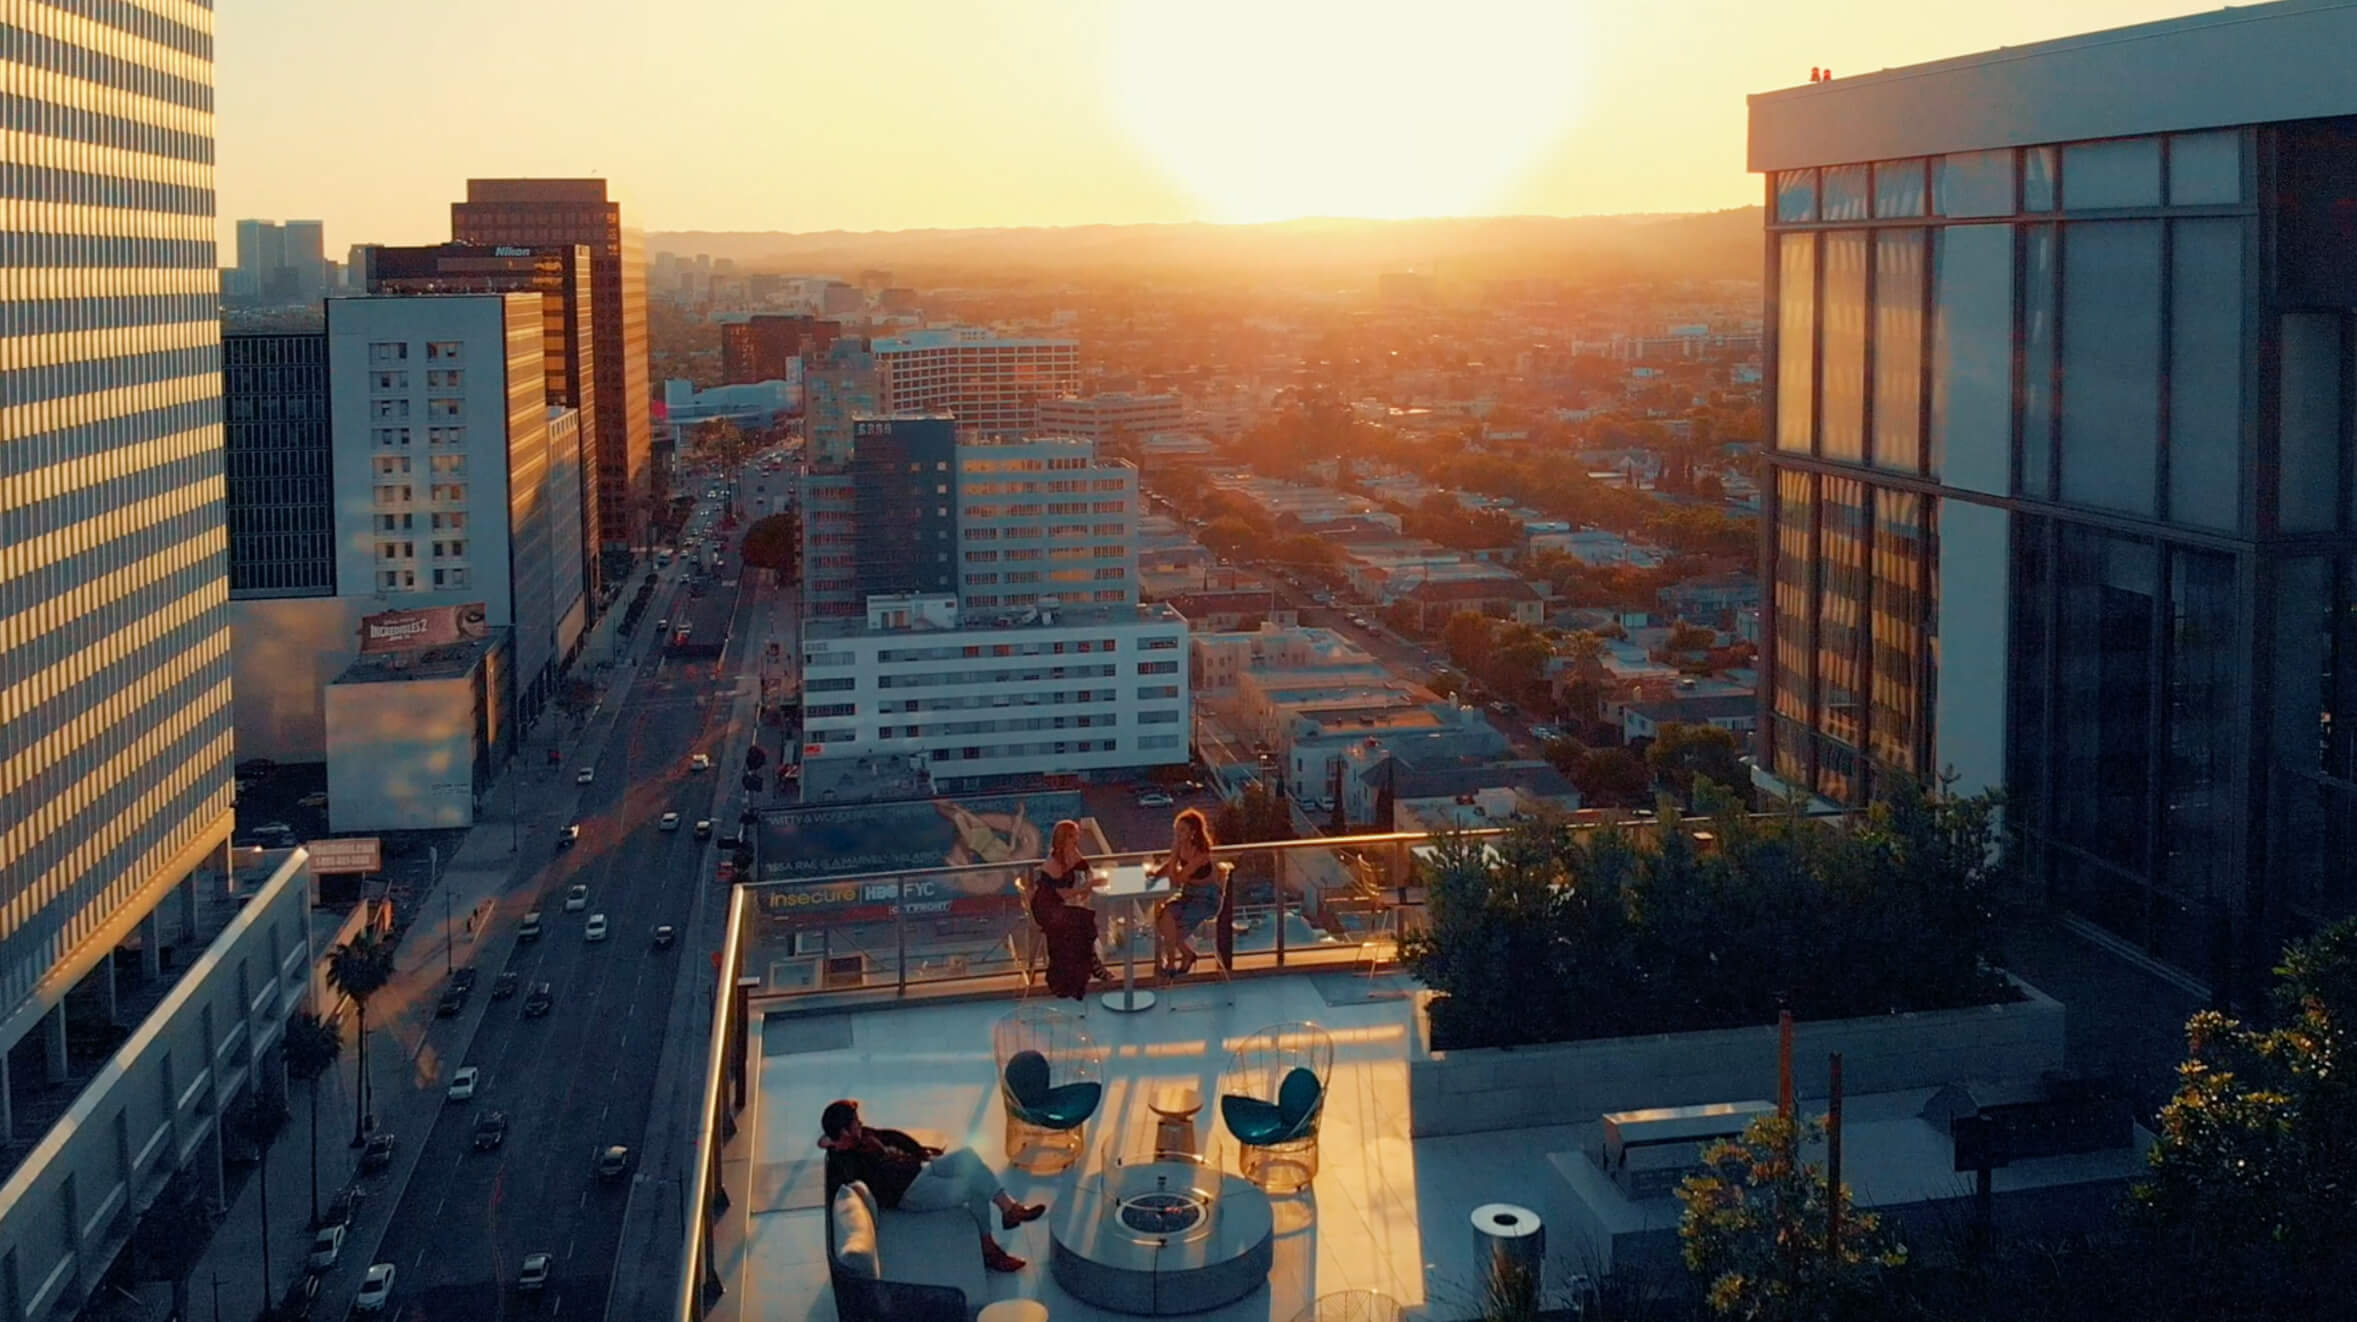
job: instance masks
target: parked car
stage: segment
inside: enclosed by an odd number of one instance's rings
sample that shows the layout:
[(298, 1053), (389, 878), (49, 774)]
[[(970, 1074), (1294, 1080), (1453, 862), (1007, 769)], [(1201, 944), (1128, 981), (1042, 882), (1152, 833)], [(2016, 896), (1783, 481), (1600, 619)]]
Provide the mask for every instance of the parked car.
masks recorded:
[(463, 993), (471, 993), (477, 982), (479, 972), (473, 965), (457, 967), (450, 975), (450, 986)]
[(590, 914), (585, 927), (585, 940), (592, 942), (601, 942), (608, 938), (608, 923), (606, 915), (602, 912)]
[(585, 884), (577, 883), (568, 889), (564, 903), (564, 910), (569, 912), (586, 910), (588, 901), (588, 888)]
[(551, 1274), (552, 1254), (544, 1252), (536, 1252), (525, 1256), (516, 1283), (516, 1288), (523, 1292), (539, 1292), (545, 1288)]
[(445, 990), (437, 1001), (435, 1013), (438, 1018), (454, 1017), (462, 1012), (468, 995), (463, 991), (454, 987)]
[(366, 1174), (381, 1171), (389, 1167), (392, 1161), (397, 1141), (395, 1135), (388, 1132), (380, 1132), (369, 1137), (366, 1141), (359, 1163), (359, 1169)]
[(513, 996), (518, 986), (519, 974), (514, 970), (502, 970), (495, 979), (492, 991), (493, 999), (506, 999)]
[(575, 778), (578, 785), (587, 785), (593, 783), (595, 774), (593, 767), (583, 767), (578, 770)]
[(675, 811), (666, 811), (661, 816), (658, 823), (658, 830), (666, 832), (674, 832), (679, 829), (681, 818), (679, 813)]
[(527, 913), (521, 922), (518, 933), (519, 941), (526, 942), (536, 941), (542, 933), (542, 914), (536, 910)]
[(379, 1313), (387, 1308), (396, 1272), (392, 1263), (378, 1263), (370, 1266), (354, 1299), (353, 1308), (354, 1312)]
[(356, 1186), (347, 1186), (336, 1193), (331, 1199), (323, 1213), (322, 1224), (349, 1225), (368, 1196), (365, 1190)]
[(546, 981), (536, 982), (524, 1001), (522, 1011), (525, 1017), (543, 1017), (549, 1013), (553, 1005), (553, 995), (552, 984)]
[(625, 1145), (608, 1145), (600, 1151), (595, 1161), (595, 1172), (599, 1179), (610, 1181), (620, 1178), (629, 1171), (630, 1151)]
[(309, 809), (318, 809), (327, 807), (330, 801), (328, 793), (323, 790), (309, 792), (302, 796), (296, 801), (298, 806)]
[(307, 1259), (307, 1264), (311, 1271), (324, 1271), (333, 1267), (339, 1256), (347, 1234), (346, 1226), (341, 1225), (328, 1225), (316, 1232)]
[(312, 1314), (320, 1288), (320, 1277), (315, 1273), (307, 1271), (290, 1282), (271, 1317), (273, 1322), (305, 1322)]
[(509, 1129), (509, 1122), (505, 1112), (494, 1110), (485, 1113), (477, 1120), (473, 1130), (473, 1146), (476, 1151), (492, 1151), (502, 1146)]
[(447, 1100), (455, 1102), (471, 1100), (476, 1095), (480, 1077), (479, 1067), (468, 1065), (460, 1068), (453, 1074), (447, 1093)]
[(1166, 808), (1174, 805), (1174, 799), (1170, 794), (1158, 791), (1150, 791), (1137, 795), (1136, 804), (1142, 808)]

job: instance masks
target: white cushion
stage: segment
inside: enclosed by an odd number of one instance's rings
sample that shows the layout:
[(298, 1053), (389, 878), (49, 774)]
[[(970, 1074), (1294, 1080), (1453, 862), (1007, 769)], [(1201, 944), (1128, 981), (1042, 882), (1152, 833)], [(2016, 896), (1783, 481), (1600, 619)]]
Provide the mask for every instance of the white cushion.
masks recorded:
[(862, 1182), (855, 1181), (838, 1190), (832, 1206), (834, 1241), (831, 1247), (835, 1262), (847, 1272), (869, 1279), (880, 1279), (882, 1270), (879, 1253), (876, 1218), (869, 1201), (871, 1195)]

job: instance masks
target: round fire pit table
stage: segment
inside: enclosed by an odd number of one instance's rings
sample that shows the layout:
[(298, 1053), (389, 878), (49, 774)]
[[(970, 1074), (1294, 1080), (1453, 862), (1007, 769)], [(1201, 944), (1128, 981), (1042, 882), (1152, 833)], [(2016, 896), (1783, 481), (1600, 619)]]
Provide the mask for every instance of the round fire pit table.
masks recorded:
[(1208, 1311), (1244, 1297), (1264, 1285), (1273, 1259), (1273, 1215), (1267, 1195), (1248, 1181), (1193, 1159), (1135, 1157), (1109, 1162), (1103, 1174), (1084, 1181), (1061, 1205), (1052, 1225), (1052, 1270), (1059, 1285), (1076, 1299), (1118, 1312), (1144, 1316), (1170, 1316)]

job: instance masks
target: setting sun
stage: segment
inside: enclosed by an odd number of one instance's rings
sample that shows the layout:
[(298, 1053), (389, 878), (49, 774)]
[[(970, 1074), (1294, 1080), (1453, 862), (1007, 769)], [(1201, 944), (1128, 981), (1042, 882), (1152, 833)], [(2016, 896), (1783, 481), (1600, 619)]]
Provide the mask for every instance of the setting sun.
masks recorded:
[(1489, 208), (1555, 139), (1567, 131), (1579, 106), (1585, 68), (1579, 11), (1570, 5), (1500, 0), (1435, 8), (1392, 0), (1338, 7), (1229, 0), (1177, 6), (1148, 1), (1126, 5), (1111, 28), (1107, 92), (1134, 141), (1217, 222), (1255, 222), (1309, 216), (1396, 218), (1461, 214)]

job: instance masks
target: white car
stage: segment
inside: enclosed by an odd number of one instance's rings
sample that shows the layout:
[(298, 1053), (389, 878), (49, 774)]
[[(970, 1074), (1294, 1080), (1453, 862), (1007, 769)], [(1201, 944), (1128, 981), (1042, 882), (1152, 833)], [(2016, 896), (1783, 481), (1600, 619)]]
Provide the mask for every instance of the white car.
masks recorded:
[(345, 1225), (333, 1224), (319, 1230), (315, 1236), (307, 1259), (309, 1268), (316, 1271), (324, 1271), (334, 1266), (338, 1258), (347, 1233)]
[(387, 1305), (395, 1276), (395, 1265), (390, 1263), (378, 1263), (370, 1266), (354, 1299), (353, 1308), (355, 1312), (377, 1313), (384, 1311)]
[(566, 912), (579, 911), (586, 909), (588, 897), (588, 887), (584, 884), (576, 884), (568, 889), (563, 906)]
[(479, 1067), (468, 1065), (460, 1068), (453, 1075), (447, 1094), (448, 1100), (456, 1102), (471, 1100), (476, 1096), (479, 1080)]
[(667, 811), (659, 818), (658, 829), (665, 832), (677, 831), (680, 827), (681, 817), (677, 811)]
[(578, 770), (576, 776), (576, 783), (580, 785), (587, 785), (593, 783), (595, 774), (593, 767), (583, 767)]
[(1175, 805), (1172, 795), (1158, 791), (1151, 791), (1137, 795), (1136, 804), (1142, 808), (1165, 808)]
[(693, 755), (690, 760), (690, 770), (694, 772), (701, 772), (709, 770), (713, 764), (708, 754), (699, 752)]
[(552, 1255), (545, 1252), (529, 1253), (523, 1260), (521, 1270), (517, 1279), (518, 1291), (536, 1292), (544, 1289), (551, 1273)]
[(592, 942), (604, 941), (608, 934), (608, 923), (606, 915), (602, 913), (595, 913), (588, 918), (585, 930), (585, 939)]

